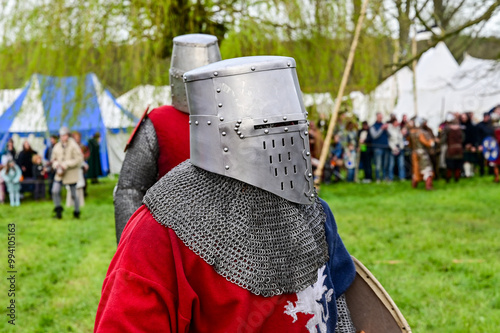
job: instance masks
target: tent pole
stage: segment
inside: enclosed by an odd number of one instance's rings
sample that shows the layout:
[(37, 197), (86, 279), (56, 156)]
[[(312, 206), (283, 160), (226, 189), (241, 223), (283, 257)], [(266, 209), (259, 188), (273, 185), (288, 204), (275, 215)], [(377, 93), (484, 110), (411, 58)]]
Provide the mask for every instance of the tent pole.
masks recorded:
[(417, 54), (417, 46), (416, 35), (417, 33), (415, 25), (413, 23), (412, 27), (413, 27), (412, 48), (412, 57), (415, 59), (412, 61), (413, 81), (413, 91), (414, 109), (415, 117), (418, 116), (417, 92), (417, 85), (416, 70), (417, 62), (416, 58)]
[(364, 0), (355, 30), (354, 38), (353, 39), (341, 82), (330, 121), (326, 136), (322, 147), (319, 164), (315, 172), (315, 184), (319, 191), (319, 185), (321, 182), (324, 167), (329, 151), (330, 145), (338, 114), (344, 93), (352, 66), (364, 18), (366, 14), (367, 7), (369, 0)]

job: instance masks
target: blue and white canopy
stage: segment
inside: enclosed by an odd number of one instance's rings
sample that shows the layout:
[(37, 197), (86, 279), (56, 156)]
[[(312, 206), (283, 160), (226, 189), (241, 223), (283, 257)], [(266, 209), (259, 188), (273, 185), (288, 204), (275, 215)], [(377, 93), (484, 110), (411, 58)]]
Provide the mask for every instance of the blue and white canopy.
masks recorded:
[[(134, 127), (138, 119), (120, 106), (110, 92), (102, 86), (95, 74), (88, 74), (84, 76), (56, 77), (34, 74), (14, 102), (0, 115), (0, 147), (4, 147), (8, 138), (15, 134), (21, 137), (26, 137), (31, 134), (40, 137), (47, 137), (51, 134), (57, 134), (61, 126), (67, 126), (73, 131), (79, 131), (82, 135), (82, 141), (85, 142), (97, 132), (101, 133), (101, 160), (103, 172), (107, 173), (110, 169), (108, 149), (118, 150), (112, 155), (116, 155), (119, 150), (124, 150), (111, 136), (126, 132), (127, 128)], [(117, 172), (111, 165), (112, 171)]]

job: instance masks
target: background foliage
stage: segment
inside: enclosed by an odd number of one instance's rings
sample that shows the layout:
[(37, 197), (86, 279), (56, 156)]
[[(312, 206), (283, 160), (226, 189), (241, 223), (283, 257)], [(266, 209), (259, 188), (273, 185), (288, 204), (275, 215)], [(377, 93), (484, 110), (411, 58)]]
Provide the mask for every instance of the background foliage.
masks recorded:
[[(158, 0), (0, 0), (0, 55), (0, 89), (21, 87), (33, 73), (52, 75), (78, 75), (94, 72), (117, 96), (140, 84), (168, 85), (168, 72), (173, 36), (195, 32), (214, 34), (219, 38), (223, 58), (264, 54), (288, 55), (296, 58), (301, 85), (305, 92), (336, 92), (346, 60), (355, 24), (359, 15), (362, 0), (329, 1), (325, 0)], [(478, 50), (478, 44), (488, 44), (481, 49), (482, 56), (497, 57), (500, 52), (497, 40), (483, 40), (475, 38), (488, 20), (498, 12), (499, 1), (453, 0), (371, 0), (347, 91), (354, 90), (369, 91), (395, 70), (411, 62), (410, 45), (410, 26), (413, 21), (419, 30), (435, 27), (442, 28), (429, 41), (420, 43), (419, 51), (423, 51), (441, 40), (446, 40), (458, 58), (465, 51)]]

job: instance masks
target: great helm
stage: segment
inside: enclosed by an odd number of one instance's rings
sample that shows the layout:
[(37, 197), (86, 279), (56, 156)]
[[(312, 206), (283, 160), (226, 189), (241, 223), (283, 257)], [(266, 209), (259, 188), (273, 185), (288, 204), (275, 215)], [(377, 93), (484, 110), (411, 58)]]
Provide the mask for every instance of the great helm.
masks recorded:
[(193, 165), (215, 173), (236, 179), (268, 191), (295, 203), (306, 204), (313, 203), (315, 195), (309, 146), (308, 124), (297, 77), (295, 60), (289, 57), (269, 56), (255, 56), (225, 60), (192, 70), (184, 74), (190, 112), (190, 157)]
[(187, 71), (221, 60), (221, 56), (216, 37), (212, 35), (204, 34), (188, 34), (175, 37), (173, 40), (173, 48), (171, 60), (171, 66), (169, 71), (172, 96), (172, 105), (177, 109), (186, 113), (189, 112), (187, 104), (185, 88), (182, 78), (183, 74)]

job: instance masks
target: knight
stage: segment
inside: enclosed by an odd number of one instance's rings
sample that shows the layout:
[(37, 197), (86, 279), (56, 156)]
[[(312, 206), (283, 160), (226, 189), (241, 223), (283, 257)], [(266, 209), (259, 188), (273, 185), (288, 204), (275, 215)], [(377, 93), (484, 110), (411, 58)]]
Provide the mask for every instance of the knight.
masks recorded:
[(118, 243), (123, 229), (131, 216), (141, 205), (144, 194), (156, 181), (177, 165), (189, 158), (189, 113), (184, 83), (182, 77), (184, 73), (192, 69), (221, 60), (218, 44), (215, 36), (204, 34), (188, 34), (175, 37), (173, 41), (173, 48), (169, 73), (172, 99), (172, 105), (162, 106), (154, 109), (150, 112), (146, 111), (131, 137), (114, 194), (115, 219), (116, 237)]
[(293, 57), (258, 56), (224, 60), (187, 72), (184, 76), (190, 113), (190, 159), (176, 166), (147, 191), (142, 204), (127, 224), (105, 279), (95, 324), (95, 332), (355, 332), (344, 295), (356, 276), (354, 264), (339, 235), (333, 215), (327, 204), (317, 196), (313, 183), (308, 125)]
[(415, 189), (420, 181), (424, 181), (427, 190), (433, 190), (433, 168), (429, 154), (427, 150), (435, 145), (435, 143), (433, 139), (429, 137), (425, 131), (423, 131), (422, 126), (425, 122), (423, 118), (417, 117), (411, 120), (410, 122), (409, 141), (412, 152), (411, 158), (412, 164), (412, 187)]

